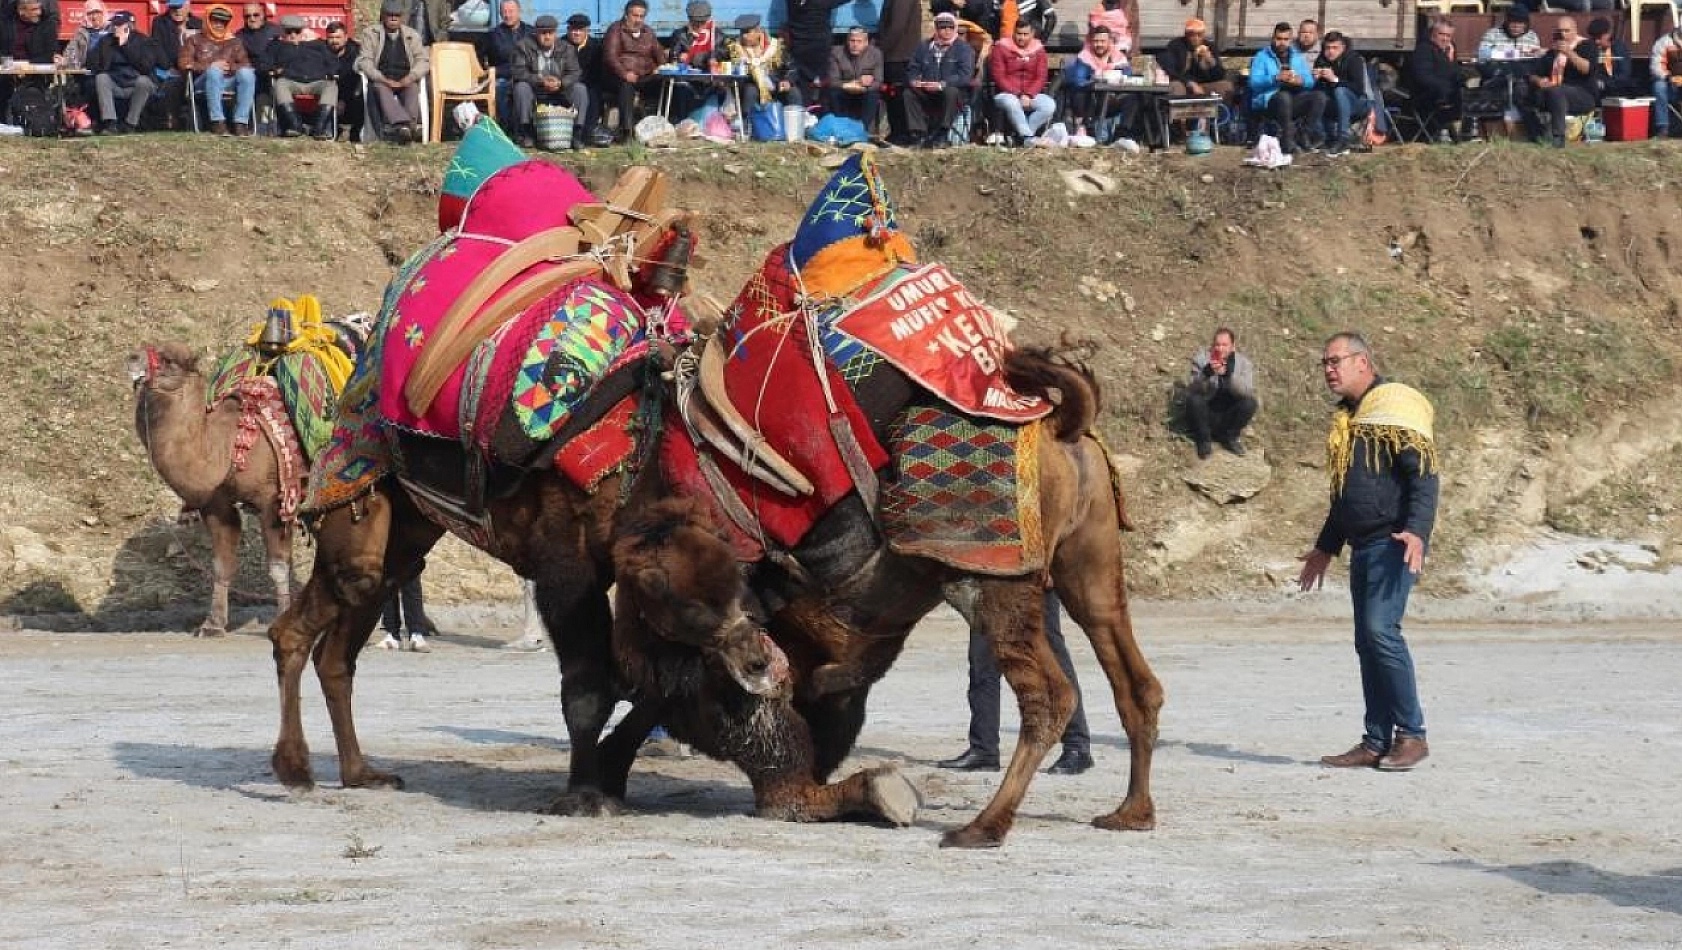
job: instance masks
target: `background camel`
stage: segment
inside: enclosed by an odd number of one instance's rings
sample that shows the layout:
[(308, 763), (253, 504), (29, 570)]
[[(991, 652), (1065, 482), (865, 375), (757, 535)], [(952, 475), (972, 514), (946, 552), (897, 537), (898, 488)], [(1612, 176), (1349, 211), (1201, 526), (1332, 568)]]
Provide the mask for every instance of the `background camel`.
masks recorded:
[(251, 446), (244, 468), (234, 470), (234, 443), (241, 413), (237, 399), (225, 399), (207, 412), (205, 405), (207, 381), (198, 368), (198, 356), (184, 345), (167, 344), (132, 354), (127, 367), (135, 394), (135, 427), (152, 464), (167, 485), (181, 498), (184, 510), (198, 511), (209, 532), (212, 546), (212, 592), (208, 616), (194, 634), (198, 636), (224, 636), (227, 628), (229, 591), (238, 566), (238, 552), (241, 529), (240, 505), (255, 510), (264, 540), (268, 573), (274, 584), (277, 603), (282, 611), (288, 606), (292, 583), (292, 529), (280, 516), (281, 492), (278, 460), (268, 439), (259, 437)]

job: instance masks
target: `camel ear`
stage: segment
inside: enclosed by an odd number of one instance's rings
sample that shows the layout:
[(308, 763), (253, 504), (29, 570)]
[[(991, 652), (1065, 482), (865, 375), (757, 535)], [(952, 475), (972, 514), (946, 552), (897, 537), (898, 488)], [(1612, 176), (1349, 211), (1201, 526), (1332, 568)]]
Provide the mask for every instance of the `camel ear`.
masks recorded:
[(664, 570), (656, 568), (645, 568), (638, 571), (636, 575), (637, 587), (646, 595), (658, 598), (666, 596), (670, 591), (669, 577)]

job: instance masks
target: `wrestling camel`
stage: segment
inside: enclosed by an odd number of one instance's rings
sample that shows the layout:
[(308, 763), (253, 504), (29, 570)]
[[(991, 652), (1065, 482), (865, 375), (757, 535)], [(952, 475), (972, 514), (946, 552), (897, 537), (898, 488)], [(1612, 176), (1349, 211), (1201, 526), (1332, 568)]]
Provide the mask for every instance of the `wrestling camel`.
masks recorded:
[[(135, 395), (135, 428), (152, 464), (165, 483), (181, 498), (184, 511), (197, 511), (208, 530), (212, 547), (212, 588), (209, 612), (194, 636), (217, 637), (227, 634), (229, 591), (237, 570), (242, 505), (256, 512), (279, 610), (287, 609), (292, 589), (292, 524), (282, 516), (281, 463), (270, 440), (260, 436), (248, 444), (240, 464), (234, 464), (242, 410), (238, 399), (225, 399), (206, 411), (206, 379), (199, 369), (197, 355), (184, 346), (174, 343), (139, 351), (129, 356), (128, 371)], [(304, 471), (299, 471), (294, 489), (301, 494)]]

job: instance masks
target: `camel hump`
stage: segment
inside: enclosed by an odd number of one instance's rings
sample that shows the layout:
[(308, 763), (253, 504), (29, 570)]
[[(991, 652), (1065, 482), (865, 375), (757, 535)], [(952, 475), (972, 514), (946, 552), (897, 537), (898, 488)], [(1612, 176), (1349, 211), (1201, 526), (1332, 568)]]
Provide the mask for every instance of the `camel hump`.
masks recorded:
[(1014, 389), (1024, 394), (1043, 396), (1054, 403), (1055, 407), (1049, 421), (1054, 425), (1057, 439), (1064, 442), (1075, 442), (1095, 425), (1101, 399), (1101, 391), (1096, 378), (1081, 356), (1087, 348), (1065, 344), (1059, 347), (1023, 347), (1010, 351), (1005, 358), (1006, 378)]

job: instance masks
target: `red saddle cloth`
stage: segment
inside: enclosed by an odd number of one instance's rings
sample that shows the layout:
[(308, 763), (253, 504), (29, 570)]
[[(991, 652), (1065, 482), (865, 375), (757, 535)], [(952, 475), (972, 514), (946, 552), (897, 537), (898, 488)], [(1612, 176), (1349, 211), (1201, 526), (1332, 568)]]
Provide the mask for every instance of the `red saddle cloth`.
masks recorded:
[[(811, 480), (815, 490), (810, 496), (788, 497), (753, 477), (711, 449), (705, 448), (747, 510), (757, 518), (765, 536), (739, 526), (715, 497), (698, 463), (697, 448), (680, 419), (668, 418), (662, 441), (661, 462), (666, 478), (680, 493), (705, 500), (717, 524), (726, 525), (741, 560), (754, 561), (763, 557), (765, 539), (785, 547), (795, 547), (814, 523), (854, 488), (831, 430), (830, 398), (835, 404), (834, 416), (849, 424), (871, 469), (879, 469), (889, 460), (842, 376), (823, 359), (821, 378), (805, 323), (794, 314), (794, 294), (788, 278), (784, 254), (779, 247), (738, 296), (730, 311), (738, 316), (720, 332), (729, 357), (725, 372), (727, 391), (734, 407), (766, 437), (767, 443)], [(822, 381), (827, 377), (830, 399), (826, 399)]]

